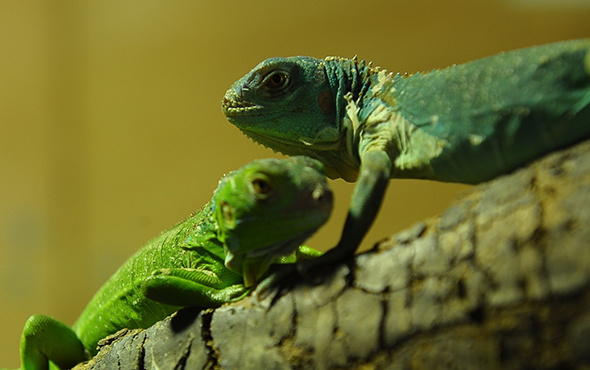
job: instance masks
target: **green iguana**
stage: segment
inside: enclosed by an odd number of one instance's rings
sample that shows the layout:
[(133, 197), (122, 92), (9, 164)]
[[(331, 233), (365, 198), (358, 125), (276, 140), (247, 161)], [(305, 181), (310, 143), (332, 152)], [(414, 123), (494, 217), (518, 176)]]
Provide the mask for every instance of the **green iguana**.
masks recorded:
[(238, 300), (246, 296), (265, 273), (272, 263), (292, 263), (299, 259), (315, 257), (322, 253), (299, 245), (327, 221), (332, 207), (332, 195), (326, 181), (323, 166), (318, 162), (305, 157), (295, 157), (287, 160), (269, 159), (255, 161), (229, 174), (222, 179), (210, 202), (184, 221), (152, 240), (129, 259), (98, 291), (71, 329), (64, 324), (48, 316), (38, 315), (32, 316), (25, 325), (21, 341), (22, 369), (48, 369), (48, 360), (61, 368), (69, 368), (87, 359), (87, 353), (95, 354), (99, 340), (124, 328), (146, 328), (183, 307), (192, 306), (207, 308)]
[(551, 151), (590, 136), (590, 39), (556, 43), (508, 52), (439, 70), (408, 75), (390, 73), (363, 61), (334, 57), (319, 59), (308, 57), (270, 58), (262, 62), (229, 89), (222, 102), (222, 108), (229, 121), (256, 142), (288, 155), (304, 155), (323, 161), (329, 177), (357, 181), (342, 235), (338, 245), (323, 256), (308, 263), (307, 269), (327, 263), (338, 263), (353, 253), (375, 218), (390, 178), (412, 178), (474, 184), (492, 179)]

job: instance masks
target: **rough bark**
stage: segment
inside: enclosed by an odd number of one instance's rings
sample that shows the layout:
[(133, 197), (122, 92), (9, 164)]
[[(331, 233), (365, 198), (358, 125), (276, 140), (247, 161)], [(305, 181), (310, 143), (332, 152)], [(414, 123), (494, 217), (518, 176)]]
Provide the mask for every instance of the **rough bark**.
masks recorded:
[(254, 296), (237, 303), (206, 311), (183, 310), (146, 330), (127, 331), (104, 342), (99, 355), (83, 367), (91, 369), (137, 368), (156, 369), (237, 368), (241, 369), (342, 368), (390, 369), (421, 368), (590, 368), (590, 145), (589, 141), (549, 156), (511, 174), (474, 188), (438, 217), (418, 224), (381, 242), (372, 250), (320, 278), (319, 284), (299, 284), (289, 292), (260, 301)]

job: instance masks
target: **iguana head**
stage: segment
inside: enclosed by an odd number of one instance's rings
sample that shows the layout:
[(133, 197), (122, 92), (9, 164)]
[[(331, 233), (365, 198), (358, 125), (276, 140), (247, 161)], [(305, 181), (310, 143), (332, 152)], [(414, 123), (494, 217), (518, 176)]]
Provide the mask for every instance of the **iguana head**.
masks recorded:
[(342, 95), (345, 89), (341, 88), (337, 72), (325, 67), (328, 60), (301, 56), (284, 58), (276, 57), (265, 60), (233, 85), (226, 93), (222, 102), (222, 108), (228, 120), (256, 142), (287, 155), (306, 155), (320, 160), (326, 167), (328, 176), (332, 178), (341, 177), (352, 181), (357, 173), (350, 169), (347, 145), (348, 135), (339, 118), (346, 103)]
[(218, 230), (218, 239), (224, 244), (226, 268), (243, 273), (245, 286), (251, 286), (262, 276), (277, 257), (285, 256), (295, 251), (299, 245), (328, 220), (332, 207), (332, 193), (327, 183), (322, 164), (307, 157), (293, 157), (285, 160), (273, 159), (257, 160), (229, 174), (221, 180), (213, 198), (213, 211)]

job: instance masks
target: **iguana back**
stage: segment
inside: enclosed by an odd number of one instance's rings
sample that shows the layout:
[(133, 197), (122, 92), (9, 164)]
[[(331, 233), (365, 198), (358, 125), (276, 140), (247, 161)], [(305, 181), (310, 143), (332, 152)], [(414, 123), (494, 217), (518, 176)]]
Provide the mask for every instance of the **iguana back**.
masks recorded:
[[(153, 239), (140, 249), (108, 279), (94, 296), (73, 326), (74, 330), (86, 348), (95, 348), (99, 340), (123, 328), (146, 328), (182, 307), (164, 304), (146, 298), (139, 288), (146, 279), (155, 271), (168, 268), (196, 268), (220, 270), (223, 275), (220, 279), (228, 286), (241, 282), (241, 275), (228, 269), (215, 268), (224, 264), (223, 246), (212, 241), (189, 248), (187, 241), (196, 234), (196, 227), (203, 222), (208, 223), (204, 227), (211, 224), (206, 219), (211, 217), (211, 208), (209, 204), (202, 209), (182, 222)], [(218, 306), (212, 302), (211, 307)]]
[(464, 64), (424, 74), (418, 73), (403, 79), (400, 75), (387, 84), (392, 94), (377, 95), (386, 103), (392, 106), (409, 122), (432, 137), (445, 143), (439, 155), (430, 159), (436, 180), (456, 182), (475, 183), (487, 180), (517, 167), (548, 152), (575, 142), (590, 135), (590, 40), (580, 40), (566, 43), (546, 45), (505, 53)]

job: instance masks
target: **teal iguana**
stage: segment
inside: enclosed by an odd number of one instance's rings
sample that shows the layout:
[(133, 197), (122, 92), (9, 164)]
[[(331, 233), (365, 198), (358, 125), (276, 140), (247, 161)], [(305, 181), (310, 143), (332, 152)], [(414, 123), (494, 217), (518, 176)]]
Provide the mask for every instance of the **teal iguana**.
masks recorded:
[(304, 155), (320, 160), (327, 168), (328, 177), (357, 182), (342, 235), (337, 247), (308, 264), (308, 268), (326, 263), (339, 262), (353, 253), (375, 218), (390, 178), (412, 178), (474, 184), (492, 179), (551, 151), (590, 136), (590, 39), (556, 43), (508, 52), (439, 70), (409, 75), (390, 73), (363, 61), (334, 57), (319, 59), (308, 57), (271, 58), (262, 62), (229, 89), (222, 102), (222, 108), (229, 121), (256, 142), (288, 155)]
[(94, 354), (99, 340), (124, 328), (146, 328), (183, 307), (192, 306), (206, 308), (241, 299), (250, 292), (272, 263), (292, 263), (298, 259), (318, 256), (320, 252), (299, 245), (327, 221), (332, 207), (332, 197), (321, 163), (305, 157), (295, 157), (288, 160), (269, 159), (255, 161), (229, 174), (222, 179), (210, 203), (184, 221), (152, 240), (129, 259), (98, 291), (71, 329), (64, 324), (48, 316), (38, 315), (32, 316), (25, 325), (21, 341), (21, 360), (23, 369), (47, 369), (48, 360), (62, 368), (69, 368), (86, 359), (87, 353)]

